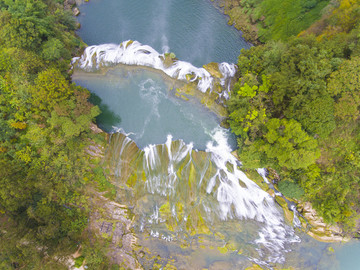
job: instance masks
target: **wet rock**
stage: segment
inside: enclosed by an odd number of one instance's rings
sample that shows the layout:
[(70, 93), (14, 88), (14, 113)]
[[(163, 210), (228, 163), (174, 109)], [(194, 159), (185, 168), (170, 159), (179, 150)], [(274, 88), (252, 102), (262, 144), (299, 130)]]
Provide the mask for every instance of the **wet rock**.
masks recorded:
[(72, 9), (73, 13), (74, 16), (78, 16), (80, 14), (80, 10), (76, 7)]
[(96, 134), (104, 132), (103, 130), (99, 128), (96, 124), (92, 123), (90, 125), (90, 129)]
[(344, 235), (340, 227), (334, 225), (330, 225), (325, 223), (322, 217), (318, 216), (316, 210), (312, 208), (312, 203), (306, 202), (298, 205), (298, 210), (303, 216), (307, 221), (310, 226), (310, 230), (307, 232), (310, 236), (319, 241), (328, 242), (338, 242), (349, 241), (350, 239)]
[(210, 63), (209, 63), (203, 66), (203, 68), (204, 68), (210, 73), (212, 77), (220, 78), (224, 77), (223, 76), (219, 69), (219, 64), (217, 63), (212, 62)]

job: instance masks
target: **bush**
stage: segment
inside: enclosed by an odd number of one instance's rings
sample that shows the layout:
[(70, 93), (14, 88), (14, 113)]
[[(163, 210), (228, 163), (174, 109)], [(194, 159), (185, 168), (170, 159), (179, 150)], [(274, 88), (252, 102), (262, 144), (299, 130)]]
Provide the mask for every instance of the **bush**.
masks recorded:
[(278, 188), (283, 195), (290, 198), (296, 199), (300, 199), (303, 197), (304, 193), (304, 191), (297, 183), (288, 181), (289, 180), (283, 180), (285, 181), (280, 181), (278, 185)]
[(85, 256), (79, 256), (81, 257), (77, 257), (75, 260), (75, 265), (73, 265), (77, 268), (80, 268), (82, 265), (85, 258), (83, 257)]

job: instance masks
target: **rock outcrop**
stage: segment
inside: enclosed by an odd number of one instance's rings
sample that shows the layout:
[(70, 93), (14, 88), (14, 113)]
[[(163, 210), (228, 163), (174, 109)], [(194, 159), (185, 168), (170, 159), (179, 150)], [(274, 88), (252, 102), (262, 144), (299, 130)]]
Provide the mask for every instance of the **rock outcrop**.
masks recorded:
[(326, 242), (345, 242), (350, 240), (350, 238), (345, 236), (341, 228), (337, 226), (333, 225), (326, 224), (323, 219), (323, 218), (318, 215), (316, 211), (312, 206), (310, 202), (299, 203), (297, 207), (300, 214), (301, 213), (308, 223), (302, 221), (302, 226), (308, 230), (307, 232), (310, 236), (319, 241)]

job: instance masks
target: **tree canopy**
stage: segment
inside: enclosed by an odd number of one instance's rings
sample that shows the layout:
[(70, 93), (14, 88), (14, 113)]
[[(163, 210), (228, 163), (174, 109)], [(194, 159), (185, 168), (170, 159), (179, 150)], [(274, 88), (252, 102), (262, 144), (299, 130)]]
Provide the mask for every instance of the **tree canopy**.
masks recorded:
[[(229, 116), (228, 121), (232, 131), (237, 135), (239, 156), (244, 166), (250, 168), (267, 167), (276, 169), (280, 176), (279, 188), (285, 191), (290, 196), (299, 198), (299, 193), (304, 200), (309, 200), (327, 222), (340, 224), (349, 233), (356, 230), (355, 224), (360, 208), (358, 201), (360, 196), (359, 181), (360, 134), (359, 129), (360, 97), (359, 16), (355, 16), (359, 10), (344, 1), (340, 1), (338, 8), (328, 13), (340, 27), (338, 32), (330, 32), (329, 28), (323, 28), (323, 32), (318, 32), (317, 36), (304, 34), (282, 41), (270, 41), (265, 44), (243, 50), (238, 60), (238, 81), (234, 86), (228, 105)], [(340, 22), (338, 15), (346, 13), (345, 22)]]

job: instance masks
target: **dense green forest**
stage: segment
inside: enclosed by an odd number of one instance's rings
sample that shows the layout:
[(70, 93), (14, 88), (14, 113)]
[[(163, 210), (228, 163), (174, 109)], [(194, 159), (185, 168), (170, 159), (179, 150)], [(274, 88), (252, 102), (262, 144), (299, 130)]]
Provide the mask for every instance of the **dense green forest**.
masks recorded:
[(69, 73), (71, 57), (83, 44), (75, 35), (76, 22), (71, 11), (65, 10), (62, 1), (10, 0), (0, 0), (0, 177), (0, 269), (64, 269), (63, 258), (76, 251), (78, 244), (82, 242), (84, 253), (88, 252), (89, 265), (95, 265), (94, 269), (100, 269), (100, 265), (106, 260), (101, 252), (94, 252), (91, 243), (86, 244), (86, 238), (82, 237), (88, 222), (89, 206), (86, 189), (86, 183), (94, 180), (93, 166), (84, 151), (90, 140), (96, 139), (89, 128), (92, 121), (99, 113), (99, 109), (88, 102), (89, 95), (88, 91), (71, 83)]
[[(339, 1), (335, 0), (331, 1), (327, 0), (215, 0), (216, 2), (230, 18), (229, 23), (233, 25), (238, 29), (242, 31), (245, 38), (255, 44), (264, 43), (273, 40), (285, 40), (292, 36), (295, 36), (302, 31), (307, 29), (322, 17), (330, 16), (335, 8), (339, 5)], [(353, 2), (346, 1), (351, 5)]]
[[(340, 0), (331, 4), (332, 9), (326, 11), (322, 17), (308, 29), (295, 36), (301, 29), (300, 25), (295, 32), (284, 32), (277, 28), (267, 30), (271, 34), (266, 37), (266, 43), (247, 50), (243, 50), (238, 60), (238, 81), (234, 87), (231, 98), (228, 103), (229, 117), (228, 121), (232, 130), (238, 137), (239, 153), (240, 159), (247, 168), (267, 167), (276, 171), (272, 176), (278, 183), (279, 189), (286, 195), (293, 198), (310, 201), (326, 222), (340, 224), (347, 233), (354, 234), (358, 229), (356, 225), (360, 211), (359, 201), (360, 197), (360, 123), (360, 1)], [(260, 6), (271, 4), (274, 0), (264, 0)], [(274, 9), (282, 9), (282, 5), (273, 5)], [(285, 1), (294, 2), (293, 7), (298, 1)]]

